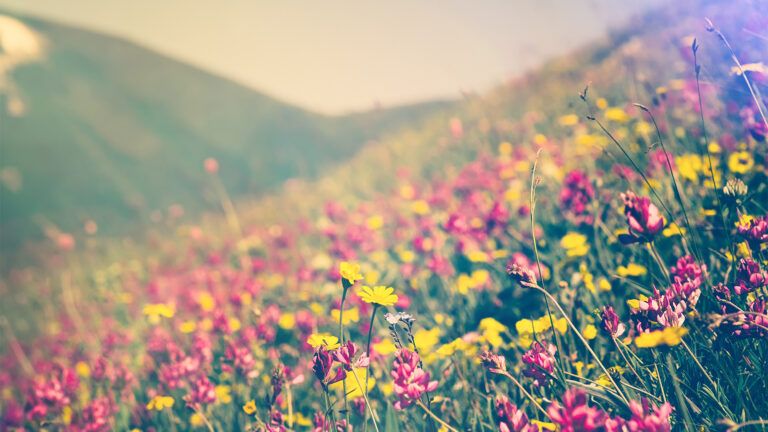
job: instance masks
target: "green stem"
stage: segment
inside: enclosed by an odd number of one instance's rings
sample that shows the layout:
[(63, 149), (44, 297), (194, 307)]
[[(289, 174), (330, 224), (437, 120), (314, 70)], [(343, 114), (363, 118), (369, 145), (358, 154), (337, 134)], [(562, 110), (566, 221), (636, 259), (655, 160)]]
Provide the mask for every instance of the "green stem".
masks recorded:
[(517, 379), (512, 376), (509, 372), (505, 371), (504, 375), (512, 381), (520, 390), (534, 405), (545, 417), (549, 417), (546, 412), (543, 408), (535, 399), (522, 385)]
[(416, 400), (416, 404), (424, 410), (426, 414), (427, 414), (450, 432), (458, 432), (458, 430), (452, 427), (436, 415), (420, 400)]
[[(368, 413), (370, 414), (376, 432), (379, 432), (378, 425), (377, 427), (376, 417), (371, 405), (367, 396), (367, 390), (368, 384), (367, 379), (365, 385), (366, 386), (362, 386), (354, 368), (352, 368), (351, 371), (359, 389), (363, 395), (364, 400), (366, 405), (368, 409)], [(349, 423), (347, 425), (349, 428)]]
[[(344, 336), (343, 319), (344, 305), (348, 289), (343, 279), (342, 281), (343, 289), (339, 312), (339, 335), (340, 347), (344, 345)], [(342, 380), (344, 404), (345, 418), (347, 426), (350, 424), (349, 415), (349, 411), (347, 395), (347, 389), (346, 380)]]
[(615, 381), (607, 369), (593, 350), (585, 338), (581, 334), (557, 300), (548, 292), (539, 286), (531, 284), (531, 287), (539, 291), (551, 300), (563, 316), (570, 327), (581, 341), (590, 354), (595, 360), (598, 365), (609, 379), (617, 391), (622, 400), (629, 406), (629, 399), (624, 394), (622, 390)]
[[(364, 390), (364, 396), (367, 400), (368, 391), (367, 384), (369, 376), (372, 334), (375, 321), (374, 320), (379, 307), (379, 304), (374, 304), (371, 317), (367, 338), (366, 349), (366, 354), (368, 358), (369, 362), (365, 369), (365, 378), (366, 386)], [(368, 413), (366, 413), (364, 421), (364, 431), (367, 431), (368, 421)]]

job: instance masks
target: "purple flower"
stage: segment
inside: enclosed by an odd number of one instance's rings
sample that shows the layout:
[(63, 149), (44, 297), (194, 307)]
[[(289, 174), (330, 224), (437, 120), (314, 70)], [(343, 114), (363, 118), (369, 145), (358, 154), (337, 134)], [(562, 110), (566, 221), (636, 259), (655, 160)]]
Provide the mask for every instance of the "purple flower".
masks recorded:
[(500, 432), (540, 432), (540, 427), (530, 423), (526, 414), (516, 406), (505, 396), (498, 396), (495, 401), (496, 417)]
[(492, 373), (499, 374), (506, 372), (506, 358), (502, 355), (495, 354), (489, 351), (483, 351), (479, 357), (483, 366), (487, 369)]
[(608, 419), (606, 413), (599, 409), (587, 405), (587, 395), (585, 391), (580, 389), (571, 388), (565, 391), (562, 397), (562, 402), (555, 401), (547, 408), (547, 413), (552, 421), (559, 426), (560, 432), (587, 432), (599, 430), (603, 428), (604, 422)]
[(632, 192), (628, 192), (621, 194), (625, 207), (624, 211), (629, 229), (629, 234), (622, 234), (619, 238), (623, 244), (628, 244), (640, 242), (650, 242), (662, 230), (665, 221), (658, 208), (652, 204), (649, 197), (638, 197)]
[(523, 355), (522, 359), (523, 363), (527, 366), (522, 373), (526, 376), (534, 379), (534, 385), (539, 386), (544, 386), (549, 382), (551, 373), (553, 375), (555, 360), (554, 355), (557, 351), (556, 347), (546, 341), (535, 341), (527, 352)]
[(618, 338), (625, 332), (626, 328), (625, 324), (621, 323), (617, 314), (612, 306), (605, 306), (601, 313), (602, 323), (602, 327), (611, 337)]
[(424, 393), (434, 391), (437, 387), (438, 381), (430, 381), (430, 375), (419, 366), (420, 359), (417, 353), (405, 349), (401, 349), (396, 352), (391, 375), (393, 379), (394, 392), (398, 399), (394, 404), (394, 409), (401, 410), (410, 406), (420, 399)]

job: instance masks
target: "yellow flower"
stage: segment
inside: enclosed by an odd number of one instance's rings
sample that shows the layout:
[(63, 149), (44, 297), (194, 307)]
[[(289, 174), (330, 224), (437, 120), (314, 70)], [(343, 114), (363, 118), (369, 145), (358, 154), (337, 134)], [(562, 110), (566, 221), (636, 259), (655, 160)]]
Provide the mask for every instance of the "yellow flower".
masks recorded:
[(457, 282), (457, 290), (460, 294), (465, 295), (472, 289), (477, 288), (483, 285), (487, 282), (490, 277), (490, 273), (486, 270), (483, 269), (479, 270), (475, 270), (471, 275), (463, 274), (459, 275)]
[(637, 299), (630, 299), (626, 301), (627, 305), (632, 309), (636, 309), (635, 310), (640, 308), (640, 304), (641, 300), (643, 302), (648, 300), (648, 297), (644, 295), (640, 294)]
[(670, 223), (668, 227), (663, 230), (662, 233), (664, 237), (670, 237), (678, 235), (684, 235), (687, 231), (685, 228), (681, 227), (675, 223), (673, 222), (671, 223)]
[(211, 294), (207, 292), (204, 292), (198, 295), (197, 301), (203, 311), (212, 311), (215, 306), (215, 300)]
[(557, 431), (557, 426), (555, 423), (539, 421), (539, 420), (532, 419), (531, 422), (533, 424), (539, 426), (540, 429), (550, 431)]
[(70, 425), (72, 420), (73, 412), (72, 408), (68, 405), (63, 407), (61, 416), (62, 418), (62, 422), (66, 425)]
[(203, 417), (200, 413), (193, 413), (190, 417), (190, 425), (194, 427), (202, 427), (205, 423), (205, 421)]
[(340, 347), (339, 338), (335, 336), (328, 333), (316, 333), (308, 336), (307, 343), (314, 348), (318, 348), (323, 345), (327, 350), (334, 350)]
[(182, 333), (187, 334), (191, 333), (195, 331), (197, 327), (197, 324), (193, 321), (190, 320), (182, 322), (179, 326), (179, 329)]
[(646, 267), (635, 263), (631, 263), (626, 266), (619, 266), (617, 269), (617, 274), (622, 277), (632, 276), (636, 277), (646, 275), (647, 271)]
[(687, 329), (683, 327), (667, 327), (662, 330), (658, 330), (642, 334), (636, 337), (634, 341), (636, 346), (639, 348), (652, 348), (662, 345), (671, 346), (675, 346), (682, 342), (682, 337), (688, 333)]
[(226, 385), (217, 385), (215, 388), (216, 399), (218, 403), (224, 404), (228, 404), (232, 402), (231, 390), (230, 386)]
[[(360, 310), (356, 307), (344, 310), (342, 324), (346, 326), (347, 325), (358, 322), (360, 320), (359, 311)], [(338, 322), (341, 316), (339, 309), (335, 309), (331, 311), (331, 315), (334, 321)]]
[(256, 412), (257, 408), (256, 405), (255, 400), (250, 400), (242, 407), (243, 411), (248, 415), (252, 415)]
[(350, 371), (344, 380), (330, 385), (330, 387), (335, 389), (342, 388), (346, 384), (347, 397), (351, 399), (359, 398), (363, 396), (363, 392), (358, 385), (358, 379), (361, 386), (366, 385), (368, 393), (375, 386), (375, 380), (373, 376), (369, 375), (367, 383), (363, 384), (365, 377), (365, 372), (366, 368), (360, 368), (355, 368), (354, 372)]
[(604, 114), (606, 119), (617, 122), (622, 123), (626, 122), (630, 119), (628, 115), (622, 108), (614, 107), (613, 108), (609, 108), (605, 110)]
[(597, 108), (601, 110), (603, 110), (607, 108), (608, 107), (608, 103), (606, 99), (601, 97), (602, 98), (598, 98), (595, 103)]
[(429, 330), (421, 329), (414, 333), (414, 338), (417, 348), (421, 351), (425, 353), (429, 353), (433, 350), (431, 349), (438, 344), (440, 339), (440, 330), (439, 326)]
[(165, 396), (159, 395), (152, 398), (146, 406), (147, 410), (152, 410), (161, 411), (167, 408), (171, 408), (174, 404), (174, 399), (170, 396)]
[(411, 205), (411, 209), (415, 214), (423, 216), (424, 215), (428, 214), (430, 211), (430, 207), (428, 203), (424, 200), (416, 200), (418, 201), (414, 201)]
[(569, 257), (577, 257), (586, 255), (589, 250), (589, 245), (587, 242), (587, 238), (585, 235), (577, 233), (568, 233), (561, 239), (560, 244), (566, 251), (566, 255)]
[(296, 322), (294, 314), (286, 312), (281, 315), (278, 321), (278, 326), (283, 329), (290, 330), (294, 328)]
[(340, 267), (339, 271), (342, 278), (347, 280), (350, 284), (354, 284), (355, 282), (364, 278), (364, 277), (361, 273), (361, 266), (357, 263), (352, 263), (344, 261), (340, 263)]
[(751, 153), (746, 151), (739, 151), (733, 153), (729, 156), (728, 163), (729, 170), (734, 173), (740, 174), (744, 174), (748, 172), (753, 168), (754, 164), (754, 159)]
[(443, 345), (437, 349), (436, 354), (437, 354), (443, 357), (448, 357), (453, 355), (457, 352), (463, 352), (469, 356), (470, 356), (477, 351), (477, 347), (466, 341), (462, 338), (457, 338), (452, 341), (448, 343)]
[(76, 363), (75, 368), (76, 372), (80, 377), (87, 378), (91, 375), (91, 371), (89, 366), (86, 362), (80, 361)]
[(768, 75), (768, 66), (767, 66), (761, 62), (755, 63), (749, 63), (741, 65), (741, 67), (735, 66), (731, 67), (731, 74), (736, 75), (741, 75), (742, 71), (754, 72), (758, 72), (764, 75)]
[(699, 181), (699, 173), (703, 172), (704, 164), (701, 157), (695, 154), (685, 154), (677, 157), (675, 161), (678, 171), (681, 177), (696, 183)]
[(358, 295), (365, 303), (374, 304), (382, 306), (393, 306), (398, 300), (398, 296), (394, 292), (394, 287), (378, 286), (371, 287), (367, 286), (363, 286), (358, 294)]
[(562, 126), (573, 126), (577, 124), (578, 124), (579, 118), (576, 114), (570, 114), (562, 116), (558, 119), (558, 123)]
[(500, 143), (498, 147), (498, 151), (501, 156), (509, 156), (512, 154), (513, 148), (512, 144), (508, 142), (504, 142)]
[(590, 340), (596, 338), (597, 334), (597, 329), (593, 324), (589, 324), (583, 329), (582, 333), (585, 339)]
[(155, 324), (159, 323), (161, 317), (168, 318), (172, 318), (174, 315), (174, 307), (163, 304), (149, 304), (144, 306), (143, 310), (143, 314), (147, 316), (150, 323)]
[(373, 230), (377, 230), (381, 228), (384, 224), (384, 220), (382, 216), (378, 215), (373, 215), (375, 216), (370, 216), (366, 221), (366, 225), (369, 229)]
[(382, 339), (381, 341), (373, 344), (372, 345), (373, 350), (380, 355), (387, 356), (397, 351), (396, 345), (389, 339)]

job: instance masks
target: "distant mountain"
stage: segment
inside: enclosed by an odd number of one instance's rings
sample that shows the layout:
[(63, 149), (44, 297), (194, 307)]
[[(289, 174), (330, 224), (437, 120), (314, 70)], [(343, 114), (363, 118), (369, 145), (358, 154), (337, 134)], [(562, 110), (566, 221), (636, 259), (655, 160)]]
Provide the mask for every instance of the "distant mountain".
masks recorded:
[(325, 116), (290, 106), (251, 89), (121, 39), (35, 19), (0, 13), (0, 237), (4, 250), (17, 246), (24, 240), (40, 236), (42, 221), (50, 221), (68, 230), (78, 230), (87, 217), (97, 221), (102, 232), (117, 232), (148, 219), (152, 211), (180, 203), (189, 213), (212, 208), (202, 164), (208, 156), (220, 160), (220, 175), (228, 191), (236, 197), (264, 193), (292, 177), (312, 178), (353, 155), (369, 141), (419, 121), (448, 106), (450, 102), (436, 102), (336, 117)]

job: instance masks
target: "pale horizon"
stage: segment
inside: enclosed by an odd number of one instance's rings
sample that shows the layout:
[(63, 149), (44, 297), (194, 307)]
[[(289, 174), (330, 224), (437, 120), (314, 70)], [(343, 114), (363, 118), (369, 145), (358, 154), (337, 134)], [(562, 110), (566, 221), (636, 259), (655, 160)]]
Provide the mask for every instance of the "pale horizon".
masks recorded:
[(259, 4), (238, 1), (216, 6), (202, 0), (155, 2), (144, 0), (119, 4), (94, 0), (0, 0), (0, 6), (10, 11), (119, 37), (239, 83), (290, 104), (321, 113), (333, 115), (370, 109), (378, 105), (386, 107), (438, 100), (457, 99), (464, 92), (483, 92), (549, 59), (564, 54), (606, 34), (610, 28), (618, 27), (632, 16), (653, 5), (652, 1), (629, 4), (607, 0), (489, 2), (480, 7), (455, 1), (411, 3), (397, 0), (386, 5), (369, 2), (346, 4), (339, 1), (316, 3), (283, 2), (279, 4)]

